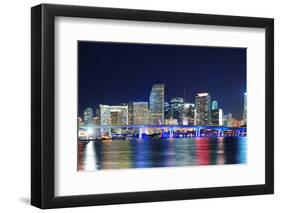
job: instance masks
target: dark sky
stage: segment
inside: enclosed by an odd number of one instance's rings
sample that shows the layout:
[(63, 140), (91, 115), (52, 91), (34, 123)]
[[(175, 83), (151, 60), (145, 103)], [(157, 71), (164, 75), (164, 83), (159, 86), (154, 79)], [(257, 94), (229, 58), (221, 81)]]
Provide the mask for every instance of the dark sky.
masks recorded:
[(105, 104), (112, 105), (132, 101), (149, 101), (150, 92), (153, 84), (160, 83), (165, 84), (165, 101), (169, 101), (170, 98), (178, 96), (183, 97), (185, 87), (187, 102), (194, 103), (195, 95), (200, 92), (209, 92), (211, 96), (212, 100), (217, 100), (224, 113), (232, 113), (234, 117), (241, 118), (243, 110), (243, 96), (246, 91), (246, 48), (203, 47), (197, 46), (167, 45), (124, 43), (98, 42), (90, 42), (78, 41), (79, 73), (79, 114), (82, 115), (83, 110), (87, 107), (91, 107), (95, 110), (99, 104)]

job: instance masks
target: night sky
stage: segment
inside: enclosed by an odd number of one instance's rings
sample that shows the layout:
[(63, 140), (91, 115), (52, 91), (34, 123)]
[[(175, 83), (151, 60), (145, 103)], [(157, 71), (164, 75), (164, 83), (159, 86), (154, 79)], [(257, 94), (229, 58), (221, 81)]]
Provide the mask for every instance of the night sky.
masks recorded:
[(124, 43), (98, 42), (90, 42), (78, 41), (79, 79), (79, 115), (81, 116), (85, 107), (90, 107), (96, 110), (99, 104), (117, 105), (121, 103), (132, 101), (149, 101), (149, 97), (151, 90), (153, 84), (161, 83), (165, 84), (165, 101), (169, 101), (173, 97), (183, 97), (185, 87), (187, 103), (194, 103), (196, 94), (200, 92), (206, 92), (210, 93), (212, 100), (217, 100), (224, 113), (232, 113), (234, 117), (241, 119), (243, 111), (243, 96), (246, 91), (246, 48), (201, 47), (199, 46), (167, 45)]

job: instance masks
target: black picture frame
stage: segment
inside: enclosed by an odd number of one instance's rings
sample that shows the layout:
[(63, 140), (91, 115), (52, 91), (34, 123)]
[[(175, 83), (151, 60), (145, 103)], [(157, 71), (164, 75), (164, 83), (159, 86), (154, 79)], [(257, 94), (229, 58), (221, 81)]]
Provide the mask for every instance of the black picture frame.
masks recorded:
[[(31, 115), (31, 204), (42, 209), (51, 208), (70, 207), (113, 204), (146, 202), (206, 198), (215, 198), (219, 197), (270, 194), (274, 193), (274, 20), (270, 18), (245, 17), (172, 12), (122, 9), (95, 7), (42, 4), (31, 8)], [(62, 196), (56, 197), (54, 194), (55, 185), (54, 154), (55, 110), (54, 59), (54, 21), (57, 16), (109, 19), (154, 22), (191, 24), (264, 28), (266, 33), (265, 61), (266, 108), (265, 112), (266, 116), (265, 159), (265, 184), (258, 185), (232, 186), (208, 188), (188, 189), (136, 192), (71, 196)]]

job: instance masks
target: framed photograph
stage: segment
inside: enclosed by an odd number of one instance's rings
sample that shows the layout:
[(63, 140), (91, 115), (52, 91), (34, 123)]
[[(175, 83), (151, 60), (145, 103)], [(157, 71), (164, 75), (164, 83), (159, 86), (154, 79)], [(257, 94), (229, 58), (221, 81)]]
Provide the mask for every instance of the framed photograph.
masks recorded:
[(40, 208), (52, 208), (97, 205), (146, 202), (267, 194), (272, 194), (274, 189), (274, 21), (270, 18), (245, 17), (139, 10), (42, 4), (31, 8), (32, 91), (31, 190), (31, 204)]

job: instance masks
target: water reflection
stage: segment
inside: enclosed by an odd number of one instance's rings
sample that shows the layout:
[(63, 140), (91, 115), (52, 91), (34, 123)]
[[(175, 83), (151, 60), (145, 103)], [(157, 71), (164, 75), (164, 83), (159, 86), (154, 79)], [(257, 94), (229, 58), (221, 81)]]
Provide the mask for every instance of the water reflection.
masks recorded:
[(193, 138), (141, 139), (119, 140), (99, 142), (78, 142), (78, 171), (91, 171), (107, 169), (146, 168), (153, 167), (165, 167), (197, 165), (211, 165), (234, 164), (241, 164), (246, 163), (246, 137), (222, 137), (218, 138)]

